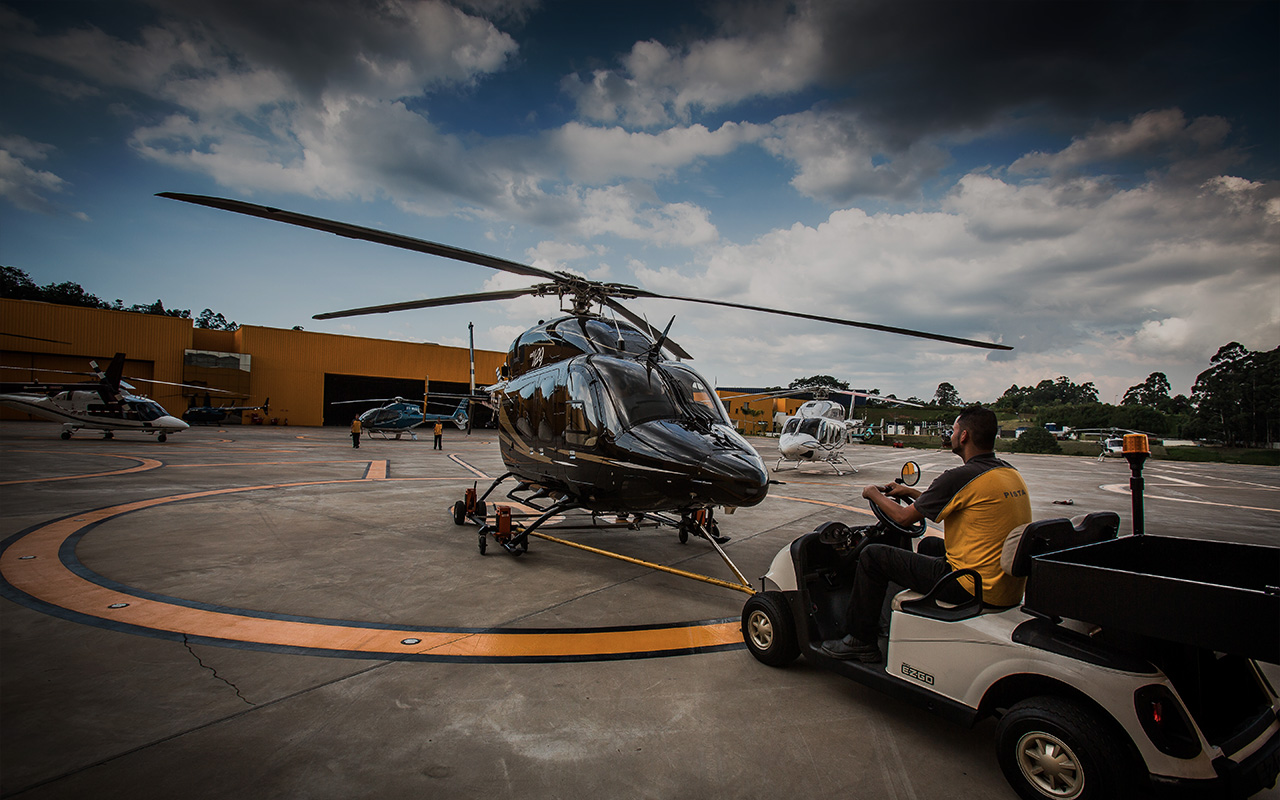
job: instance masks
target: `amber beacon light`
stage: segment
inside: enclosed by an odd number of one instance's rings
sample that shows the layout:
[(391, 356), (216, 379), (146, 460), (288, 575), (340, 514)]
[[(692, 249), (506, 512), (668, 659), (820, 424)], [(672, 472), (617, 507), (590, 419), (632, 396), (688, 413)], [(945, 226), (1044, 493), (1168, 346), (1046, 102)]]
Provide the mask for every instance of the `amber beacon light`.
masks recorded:
[(1145, 461), (1150, 456), (1150, 450), (1148, 438), (1145, 434), (1126, 434), (1123, 439), (1123, 455), (1129, 463), (1131, 470), (1130, 486), (1132, 502), (1133, 518), (1133, 535), (1140, 535), (1144, 533), (1144, 515), (1143, 500), (1144, 480), (1142, 476), (1142, 468)]

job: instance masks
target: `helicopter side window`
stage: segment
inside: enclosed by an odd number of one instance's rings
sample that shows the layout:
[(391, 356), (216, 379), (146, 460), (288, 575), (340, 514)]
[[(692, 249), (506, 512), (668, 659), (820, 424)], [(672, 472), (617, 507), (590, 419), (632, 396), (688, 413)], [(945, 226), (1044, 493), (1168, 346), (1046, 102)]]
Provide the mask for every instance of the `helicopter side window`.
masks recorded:
[(678, 410), (666, 384), (656, 369), (647, 368), (638, 362), (604, 358), (592, 362), (599, 370), (619, 416), (620, 422), (625, 429), (653, 419), (671, 419), (678, 417)]
[(565, 426), (565, 401), (563, 396), (567, 377), (563, 368), (547, 369), (542, 375), (538, 390), (537, 437), (540, 441), (548, 442), (556, 440), (558, 431), (563, 431)]
[(594, 375), (585, 366), (575, 365), (570, 368), (566, 394), (567, 406), (565, 433), (566, 441), (568, 445), (590, 447), (595, 445), (602, 427), (599, 416), (599, 407), (591, 385), (596, 381)]
[(797, 418), (791, 418), (786, 424), (783, 430), (783, 434), (792, 434), (797, 433), (801, 420)]
[(508, 388), (507, 398), (510, 403), (509, 413), (514, 423), (514, 427), (519, 434), (530, 439), (534, 438), (535, 430), (531, 422), (535, 417), (537, 410), (537, 384), (533, 381), (529, 380)]

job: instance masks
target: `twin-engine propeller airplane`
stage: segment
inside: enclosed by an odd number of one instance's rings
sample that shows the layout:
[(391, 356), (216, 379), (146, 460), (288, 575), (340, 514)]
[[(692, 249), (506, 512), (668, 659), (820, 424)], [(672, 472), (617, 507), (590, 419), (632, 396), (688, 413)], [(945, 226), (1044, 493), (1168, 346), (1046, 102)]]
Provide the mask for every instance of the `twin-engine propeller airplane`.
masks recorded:
[[(84, 429), (103, 431), (103, 438), (112, 439), (115, 431), (136, 431), (156, 436), (159, 442), (166, 442), (167, 435), (189, 428), (187, 423), (172, 416), (154, 400), (133, 393), (133, 387), (121, 378), (126, 354), (117, 353), (105, 370), (99, 370), (97, 363), (90, 361), (93, 373), (67, 373), (92, 375), (95, 380), (66, 383), (49, 383), (36, 380), (27, 382), (0, 382), (0, 404), (30, 414), (63, 423), (62, 439), (69, 439), (74, 431)], [(136, 378), (129, 379), (167, 385), (188, 386), (164, 381)], [(33, 370), (39, 372), (66, 372), (59, 370)]]
[[(1008, 346), (888, 326), (709, 299), (659, 294), (634, 286), (590, 280), (569, 272), (555, 272), (447, 245), (234, 200), (164, 192), (160, 196), (479, 265), (543, 281), (530, 287), (392, 303), (315, 315), (324, 319), (532, 296), (559, 296), (568, 315), (536, 325), (512, 342), (499, 382), (487, 388), (498, 411), (500, 451), (507, 471), (478, 496), (473, 488), (454, 507), (455, 523), (473, 520), (480, 525), (479, 548), (484, 553), (488, 535), (516, 556), (528, 550), (528, 535), (547, 521), (570, 510), (622, 515), (677, 527), (682, 542), (692, 533), (707, 539), (731, 567), (719, 544), (714, 508), (756, 505), (765, 498), (770, 480), (760, 456), (733, 428), (710, 383), (690, 367), (665, 357), (663, 350), (680, 359), (692, 357), (664, 331), (658, 331), (618, 301), (639, 298), (667, 299), (768, 313), (1005, 351)], [(491, 523), (485, 501), (502, 483), (513, 478), (517, 485), (507, 496), (540, 512), (528, 526), (515, 526), (499, 505)], [(606, 307), (627, 322), (601, 316)]]
[(367, 410), (358, 416), (364, 433), (376, 434), (384, 438), (389, 434), (393, 434), (395, 439), (400, 439), (403, 434), (423, 425), (438, 422), (452, 422), (459, 430), (467, 430), (468, 421), (467, 410), (470, 398), (462, 398), (452, 413), (446, 414), (429, 413), (425, 411), (427, 402), (417, 403), (398, 396), (394, 398), (336, 401), (330, 405), (366, 403), (384, 403), (385, 405)]

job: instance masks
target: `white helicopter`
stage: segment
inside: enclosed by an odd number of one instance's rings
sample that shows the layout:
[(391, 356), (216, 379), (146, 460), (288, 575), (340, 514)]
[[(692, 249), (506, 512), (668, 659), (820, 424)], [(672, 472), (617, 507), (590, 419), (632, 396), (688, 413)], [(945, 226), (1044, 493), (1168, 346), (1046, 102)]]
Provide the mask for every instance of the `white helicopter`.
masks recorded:
[(794, 415), (783, 417), (780, 421), (782, 428), (779, 438), (779, 460), (772, 471), (781, 471), (786, 463), (793, 463), (796, 470), (803, 463), (828, 463), (838, 475), (843, 475), (841, 464), (853, 473), (857, 473), (857, 468), (851, 465), (842, 453), (844, 447), (853, 441), (863, 441), (872, 435), (872, 429), (860, 421), (851, 419), (852, 403), (847, 413), (844, 405), (828, 397), (834, 393), (917, 407), (921, 405), (875, 394), (819, 386), (794, 388), (771, 396), (811, 392), (815, 395), (815, 399), (805, 402)]
[[(166, 441), (167, 435), (188, 429), (187, 423), (171, 415), (154, 400), (133, 393), (134, 387), (121, 379), (126, 355), (118, 352), (105, 370), (100, 370), (96, 362), (90, 361), (93, 380), (67, 383), (25, 382), (0, 382), (0, 405), (62, 423), (61, 439), (70, 439), (74, 432), (81, 429), (100, 430), (104, 439), (111, 439), (117, 430), (136, 431), (156, 436), (159, 442)], [(136, 380), (170, 385), (187, 386), (168, 382), (134, 378)], [(59, 370), (34, 370), (40, 372), (66, 372)], [(207, 391), (218, 391), (192, 386)]]
[(1108, 458), (1124, 458), (1124, 435), (1129, 434), (1140, 434), (1145, 435), (1150, 439), (1157, 439), (1159, 435), (1138, 431), (1113, 427), (1111, 428), (1095, 428), (1077, 429), (1073, 431), (1073, 438), (1088, 435), (1094, 435), (1098, 437), (1097, 441), (1101, 449), (1096, 459), (1100, 462)]

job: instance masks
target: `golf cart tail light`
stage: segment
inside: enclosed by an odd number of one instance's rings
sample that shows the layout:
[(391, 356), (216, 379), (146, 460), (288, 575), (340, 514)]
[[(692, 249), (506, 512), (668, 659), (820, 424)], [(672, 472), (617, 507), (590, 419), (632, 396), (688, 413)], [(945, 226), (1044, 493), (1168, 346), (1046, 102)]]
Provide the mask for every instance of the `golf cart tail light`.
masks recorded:
[(1182, 759), (1196, 758), (1201, 752), (1201, 745), (1193, 727), (1179, 703), (1166, 686), (1155, 684), (1140, 688), (1135, 693), (1135, 710), (1145, 732), (1150, 740), (1161, 753)]
[(1123, 439), (1123, 452), (1127, 454), (1130, 453), (1150, 453), (1148, 438), (1145, 434), (1126, 434)]

